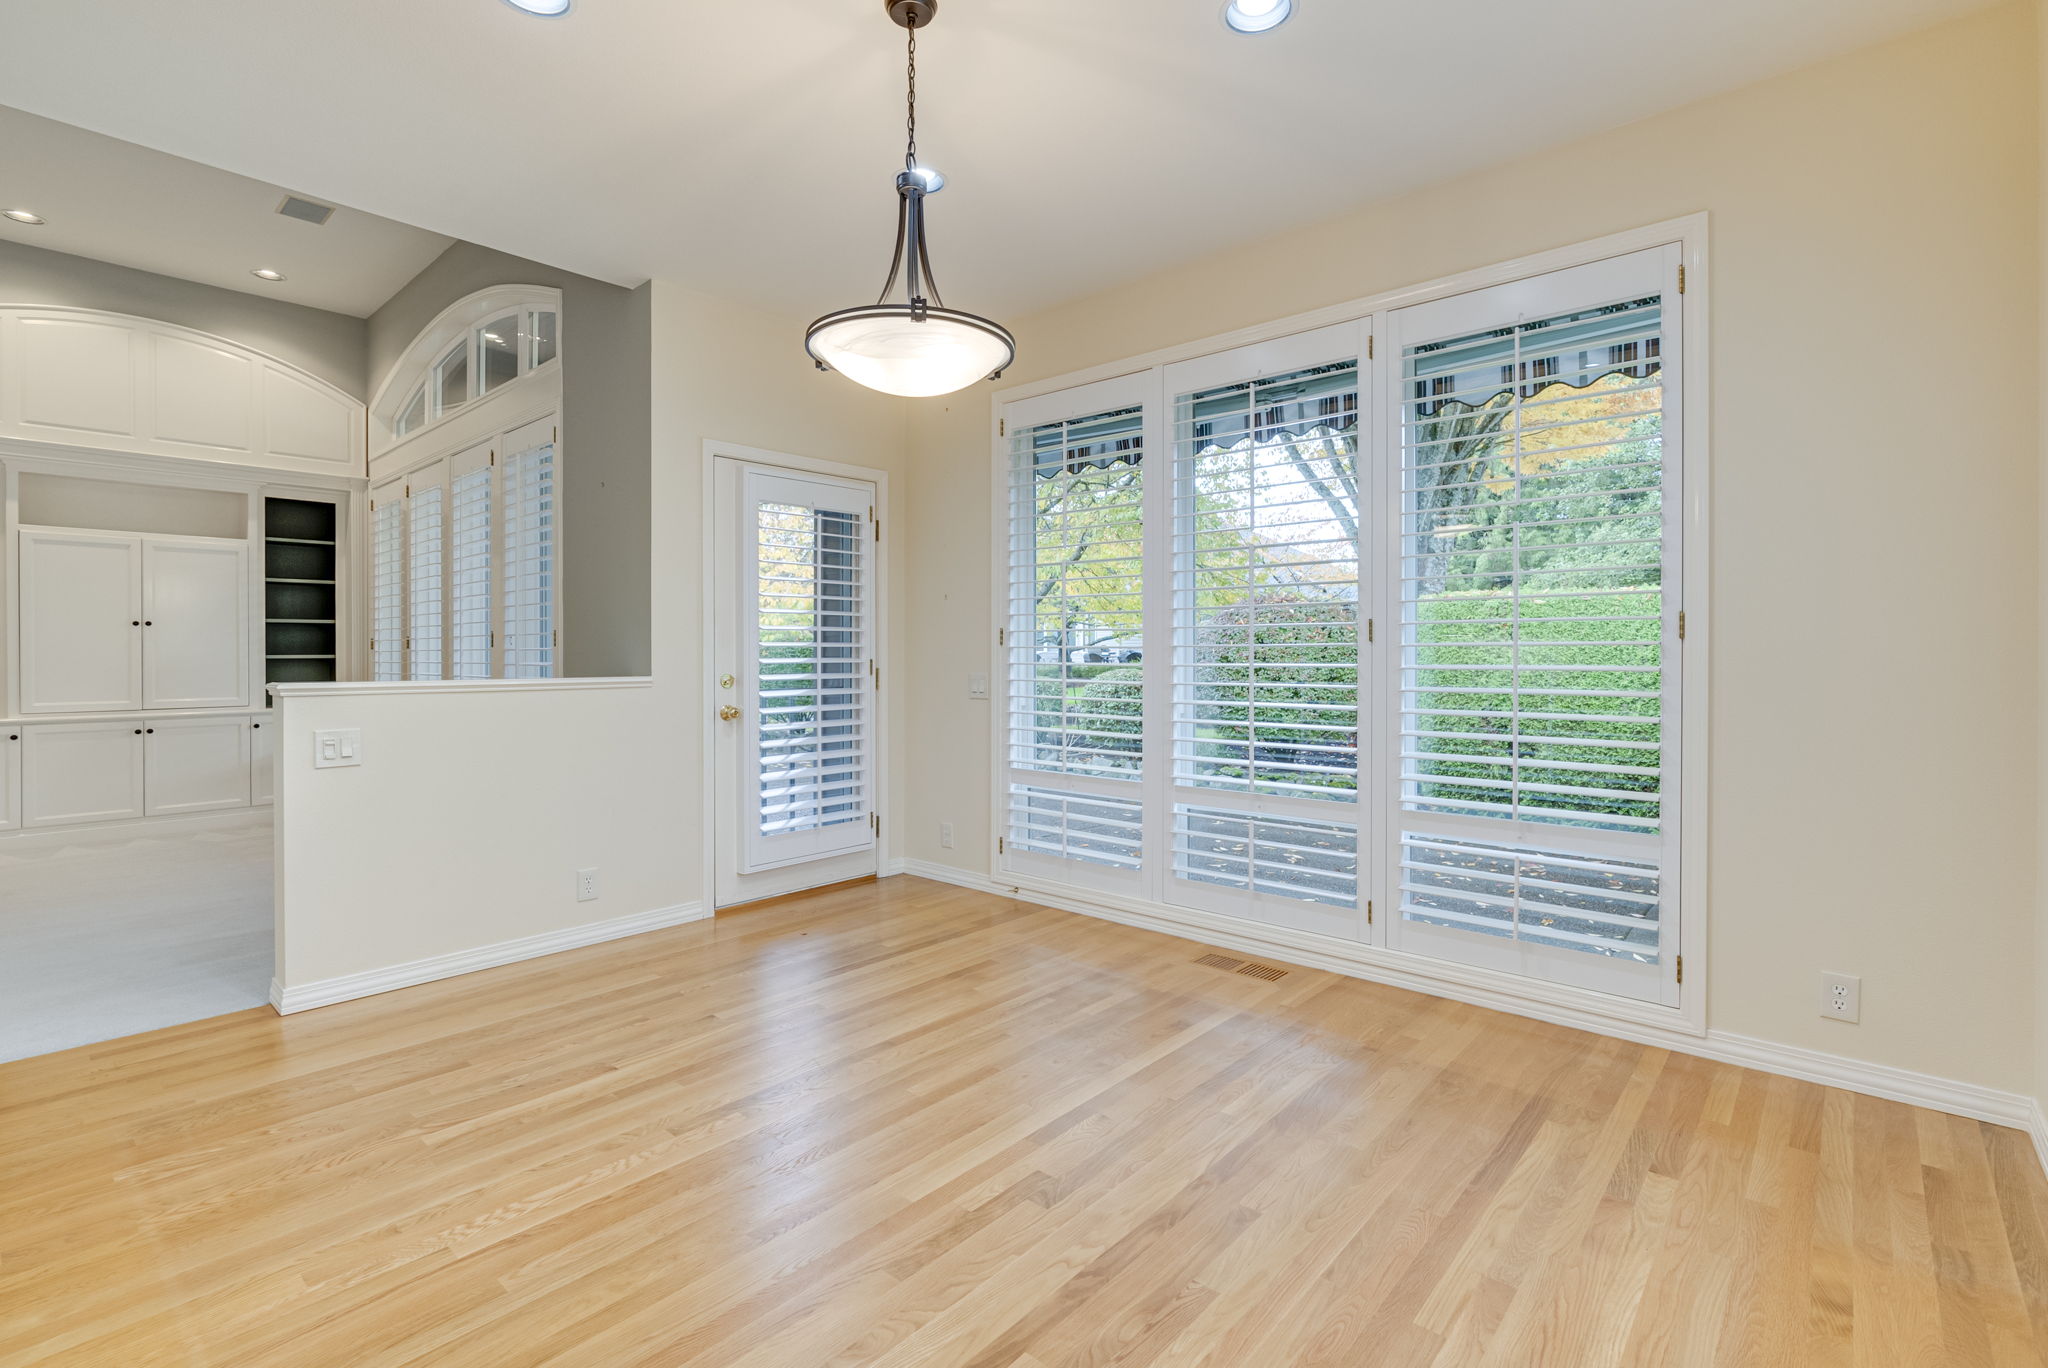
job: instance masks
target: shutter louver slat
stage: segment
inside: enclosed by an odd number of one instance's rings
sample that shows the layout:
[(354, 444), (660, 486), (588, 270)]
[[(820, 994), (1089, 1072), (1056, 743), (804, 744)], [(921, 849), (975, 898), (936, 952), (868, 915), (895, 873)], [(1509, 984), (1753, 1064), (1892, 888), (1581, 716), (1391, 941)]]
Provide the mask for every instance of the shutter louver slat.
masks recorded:
[(554, 572), (554, 515), (555, 443), (549, 440), (506, 455), (500, 466), (503, 566), (500, 597), (502, 670), (506, 678), (550, 678), (556, 674)]
[(405, 585), (404, 507), (402, 494), (394, 493), (379, 499), (372, 515), (372, 675), (376, 681), (395, 682), (405, 679), (404, 649), (405, 619), (404, 601)]
[(455, 477), (451, 485), (450, 565), (451, 679), (488, 679), (492, 672), (491, 622), (492, 566), (492, 468), (484, 464)]
[(1070, 419), (1016, 426), (1010, 433), (1011, 484), (1007, 764), (1020, 781), (1008, 787), (1007, 850), (1135, 873), (1143, 867), (1143, 721), (1145, 440), (1143, 407), (1126, 405)]
[(410, 642), (408, 677), (413, 680), (437, 680), (443, 678), (443, 641), (444, 619), (443, 591), (444, 489), (438, 486), (413, 490), (406, 500), (408, 517), (407, 542), (407, 632)]
[[(1401, 838), (1401, 911), (1405, 920), (1542, 946), (1649, 963), (1659, 962), (1666, 706), (1664, 565), (1663, 314), (1661, 298), (1648, 295), (1405, 348), (1403, 356), (1400, 739), (1398, 798), (1413, 825)], [(1555, 829), (1556, 848), (1473, 834), (1488, 822)]]
[(867, 820), (867, 697), (869, 646), (865, 604), (866, 523), (859, 513), (758, 500), (754, 506), (756, 701), (755, 737), (759, 780), (757, 835), (763, 839)]

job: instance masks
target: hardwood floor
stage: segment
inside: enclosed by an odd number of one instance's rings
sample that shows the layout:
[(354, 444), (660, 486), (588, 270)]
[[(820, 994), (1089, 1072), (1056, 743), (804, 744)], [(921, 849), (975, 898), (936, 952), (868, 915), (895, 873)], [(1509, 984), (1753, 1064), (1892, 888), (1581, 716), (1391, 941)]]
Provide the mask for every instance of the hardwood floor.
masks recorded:
[(2048, 1342), (2048, 1187), (2022, 1134), (1298, 968), (1272, 981), (1199, 962), (1202, 946), (937, 884), (898, 878), (280, 1020), (263, 1008), (0, 1068), (0, 1364), (684, 1368), (973, 1368), (1687, 1364), (2037, 1365)]

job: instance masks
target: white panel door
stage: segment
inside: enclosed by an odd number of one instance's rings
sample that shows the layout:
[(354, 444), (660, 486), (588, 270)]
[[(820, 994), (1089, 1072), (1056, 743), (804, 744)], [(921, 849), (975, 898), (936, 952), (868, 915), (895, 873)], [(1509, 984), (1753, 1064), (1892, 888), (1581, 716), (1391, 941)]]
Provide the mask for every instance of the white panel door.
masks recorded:
[(241, 717), (168, 718), (145, 724), (145, 775), (146, 815), (154, 816), (196, 812), (249, 806), (251, 799), (251, 731), (248, 719)]
[(276, 727), (274, 723), (266, 727), (264, 718), (252, 719), (250, 739), (249, 802), (255, 806), (265, 806), (274, 803), (276, 785)]
[(144, 728), (129, 721), (33, 724), (21, 728), (23, 825), (32, 829), (77, 823), (139, 817), (144, 814)]
[(722, 906), (875, 873), (877, 867), (875, 662), (879, 651), (874, 614), (877, 548), (872, 517), (874, 485), (719, 459), (718, 567), (714, 629), (717, 682), (711, 704), (718, 719), (714, 750), (720, 796), (716, 816), (716, 898)]
[(20, 535), (20, 588), (22, 708), (32, 713), (130, 710), (141, 706), (143, 642), (141, 587), (142, 544), (139, 538), (114, 534), (24, 529)]
[(8, 725), (0, 734), (0, 831), (17, 830), (21, 825), (22, 728), (18, 725)]
[(149, 539), (143, 543), (144, 707), (155, 708), (245, 707), (249, 704), (248, 548), (245, 542), (193, 539)]

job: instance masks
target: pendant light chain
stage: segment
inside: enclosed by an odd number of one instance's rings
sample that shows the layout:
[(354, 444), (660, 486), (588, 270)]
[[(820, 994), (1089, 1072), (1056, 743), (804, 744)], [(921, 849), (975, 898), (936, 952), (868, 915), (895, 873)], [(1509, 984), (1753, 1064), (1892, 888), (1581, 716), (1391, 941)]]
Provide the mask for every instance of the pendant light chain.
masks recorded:
[(917, 30), (915, 26), (907, 27), (907, 77), (906, 122), (907, 137), (906, 170), (913, 170), (916, 166), (916, 65)]

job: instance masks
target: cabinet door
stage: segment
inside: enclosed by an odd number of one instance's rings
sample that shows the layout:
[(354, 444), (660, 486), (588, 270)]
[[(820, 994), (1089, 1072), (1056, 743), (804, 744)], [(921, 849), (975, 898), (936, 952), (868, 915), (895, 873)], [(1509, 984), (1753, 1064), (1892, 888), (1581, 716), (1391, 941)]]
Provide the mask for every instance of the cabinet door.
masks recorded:
[(19, 725), (7, 725), (0, 729), (0, 831), (17, 830), (21, 825), (21, 809), (22, 731)]
[(138, 817), (144, 813), (144, 727), (129, 721), (30, 725), (21, 726), (23, 825), (31, 828)]
[(146, 813), (151, 816), (198, 812), (249, 806), (250, 797), (251, 728), (246, 717), (169, 718), (145, 723), (146, 767), (145, 773)]
[(242, 542), (150, 539), (143, 542), (144, 707), (153, 708), (246, 707), (249, 702), (248, 547)]
[(250, 799), (253, 806), (272, 805), (275, 796), (276, 738), (276, 723), (258, 717), (251, 724)]
[(20, 597), (23, 709), (28, 712), (83, 712), (129, 710), (141, 706), (143, 638), (141, 591), (142, 544), (139, 538), (114, 534), (24, 529), (20, 535)]

